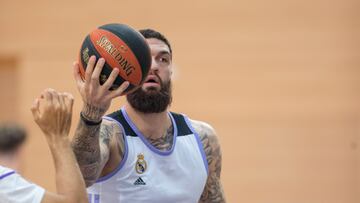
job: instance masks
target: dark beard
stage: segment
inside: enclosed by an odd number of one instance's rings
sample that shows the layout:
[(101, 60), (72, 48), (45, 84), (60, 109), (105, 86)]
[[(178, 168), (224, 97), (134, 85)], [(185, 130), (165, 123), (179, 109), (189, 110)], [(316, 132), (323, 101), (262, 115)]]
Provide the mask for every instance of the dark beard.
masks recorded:
[(171, 90), (172, 90), (171, 82), (169, 79), (169, 81), (165, 83), (161, 82), (161, 87), (160, 91), (155, 88), (150, 87), (146, 91), (146, 93), (141, 87), (134, 92), (126, 95), (127, 100), (129, 103), (136, 111), (144, 113), (159, 113), (165, 111), (172, 101), (172, 94)]

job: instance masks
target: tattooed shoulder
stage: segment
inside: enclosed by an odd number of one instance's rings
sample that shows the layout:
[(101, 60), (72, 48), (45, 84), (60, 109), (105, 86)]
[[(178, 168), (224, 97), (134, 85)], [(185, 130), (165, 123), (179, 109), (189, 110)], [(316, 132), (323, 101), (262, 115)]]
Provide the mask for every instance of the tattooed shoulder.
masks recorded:
[(123, 133), (121, 128), (116, 122), (104, 119), (102, 122), (102, 124), (100, 130), (100, 135), (99, 139), (103, 142), (101, 143), (109, 147), (113, 146), (115, 143), (116, 145), (120, 144), (120, 145), (124, 143), (124, 139)]
[(204, 202), (209, 203), (222, 203), (226, 202), (224, 193), (222, 185), (220, 179), (221, 174), (222, 154), (220, 144), (218, 138), (214, 129), (208, 124), (204, 122), (199, 121), (191, 120), (191, 123), (195, 130), (198, 134), (201, 140), (207, 160), (209, 169), (208, 178), (204, 189), (199, 201), (200, 203)]
[(198, 134), (203, 145), (203, 146), (206, 156), (209, 165), (209, 167), (211, 162), (213, 162), (213, 156), (216, 155), (216, 156), (221, 155), (220, 146), (216, 133), (213, 127), (206, 123), (201, 121), (191, 120), (191, 123), (194, 128), (194, 129)]

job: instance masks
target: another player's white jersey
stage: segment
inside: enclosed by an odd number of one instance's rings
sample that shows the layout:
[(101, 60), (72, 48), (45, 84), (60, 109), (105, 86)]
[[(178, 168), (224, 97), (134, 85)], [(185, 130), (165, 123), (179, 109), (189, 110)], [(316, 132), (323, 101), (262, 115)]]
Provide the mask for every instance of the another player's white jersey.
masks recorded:
[(18, 174), (13, 170), (0, 166), (0, 202), (3, 203), (40, 203), (43, 197), (45, 190), (42, 188), (34, 184), (29, 182), (24, 179)]
[(99, 179), (95, 184), (88, 188), (89, 199), (90, 203), (138, 203), (142, 202), (147, 203), (197, 203), (204, 189), (207, 180), (208, 166), (202, 144), (200, 138), (192, 128), (189, 119), (183, 115), (173, 113), (169, 113), (174, 129), (174, 137), (172, 147), (169, 151), (160, 151), (150, 144), (133, 123), (127, 114), (123, 107), (121, 110), (103, 118), (117, 122), (124, 132), (125, 146), (125, 150), (124, 157), (117, 169), (110, 174)]

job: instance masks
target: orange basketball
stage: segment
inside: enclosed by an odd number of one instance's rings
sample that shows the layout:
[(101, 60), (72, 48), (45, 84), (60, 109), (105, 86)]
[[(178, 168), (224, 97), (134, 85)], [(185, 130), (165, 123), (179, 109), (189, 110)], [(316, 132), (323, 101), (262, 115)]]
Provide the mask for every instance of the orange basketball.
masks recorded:
[(80, 71), (83, 78), (90, 56), (95, 55), (97, 59), (102, 58), (106, 60), (99, 78), (100, 84), (103, 84), (109, 76), (113, 68), (119, 68), (119, 74), (112, 86), (111, 89), (115, 89), (121, 85), (125, 81), (129, 81), (130, 84), (124, 94), (128, 93), (141, 85), (144, 81), (150, 69), (151, 63), (151, 58), (150, 49), (144, 37), (139, 32), (128, 26), (123, 24), (108, 24), (99, 27), (88, 35), (86, 37), (82, 44), (79, 57)]

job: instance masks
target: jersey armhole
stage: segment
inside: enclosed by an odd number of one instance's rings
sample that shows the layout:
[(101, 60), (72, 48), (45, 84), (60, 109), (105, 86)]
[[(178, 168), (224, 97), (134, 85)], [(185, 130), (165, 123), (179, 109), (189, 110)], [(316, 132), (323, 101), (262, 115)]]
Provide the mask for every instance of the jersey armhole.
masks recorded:
[(204, 149), (204, 147), (200, 139), (200, 136), (199, 135), (193, 127), (190, 121), (187, 116), (183, 115), (185, 120), (185, 121), (190, 129), (194, 135), (196, 139), (198, 146), (202, 156), (203, 161), (206, 171), (207, 175), (209, 174), (208, 163), (206, 155)]
[(42, 202), (43, 198), (44, 199), (46, 192), (44, 188), (39, 187), (38, 189), (37, 187), (37, 194), (39, 194), (35, 197), (34, 202), (38, 203), (39, 201), (39, 203)]
[(124, 154), (123, 158), (119, 164), (116, 168), (115, 170), (108, 174), (104, 176), (99, 178), (96, 182), (97, 183), (105, 181), (109, 179), (113, 176), (118, 173), (125, 164), (126, 161), (128, 157), (128, 145), (126, 137), (126, 133), (124, 129), (124, 128), (121, 123), (114, 119), (110, 117), (106, 116), (105, 116), (102, 118), (111, 121), (112, 121), (118, 124), (118, 125), (121, 129), (123, 133), (122, 133), (124, 141)]

